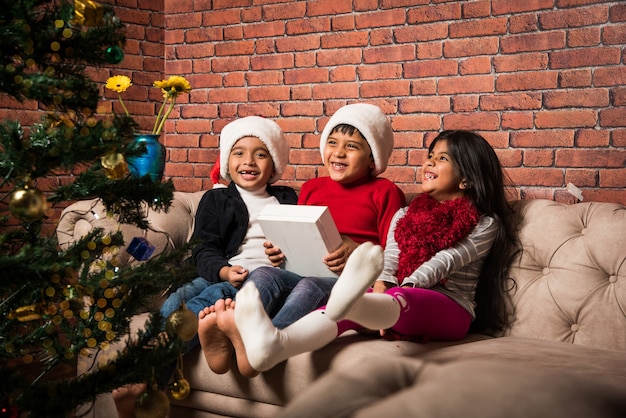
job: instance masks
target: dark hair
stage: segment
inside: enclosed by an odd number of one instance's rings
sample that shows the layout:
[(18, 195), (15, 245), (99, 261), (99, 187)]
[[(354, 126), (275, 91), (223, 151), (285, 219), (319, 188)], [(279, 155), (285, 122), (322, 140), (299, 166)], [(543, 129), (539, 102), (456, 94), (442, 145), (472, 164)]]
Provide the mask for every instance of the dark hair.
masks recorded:
[(505, 176), (496, 153), (489, 143), (479, 134), (463, 130), (448, 130), (440, 133), (429, 146), (429, 154), (437, 142), (446, 139), (448, 152), (457, 175), (468, 183), (464, 191), (481, 215), (491, 216), (498, 221), (499, 228), (494, 242), (481, 271), (475, 295), (476, 309), (476, 318), (472, 325), (473, 331), (488, 332), (496, 332), (501, 330), (507, 325), (505, 296), (509, 267), (517, 251), (518, 246), (512, 218), (513, 211), (506, 198), (504, 185)]
[(358, 129), (351, 125), (347, 124), (339, 124), (332, 128), (330, 132), (330, 134), (338, 132), (345, 135), (352, 136), (356, 134), (367, 142), (366, 138), (363, 135)]

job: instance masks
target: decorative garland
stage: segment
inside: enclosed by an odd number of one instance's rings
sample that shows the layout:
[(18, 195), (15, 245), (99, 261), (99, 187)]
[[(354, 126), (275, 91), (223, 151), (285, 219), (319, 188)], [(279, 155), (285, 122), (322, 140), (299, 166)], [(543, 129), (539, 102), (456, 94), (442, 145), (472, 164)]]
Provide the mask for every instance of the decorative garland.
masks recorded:
[(437, 252), (450, 247), (468, 235), (478, 223), (480, 216), (477, 210), (468, 198), (463, 197), (448, 201), (439, 202), (426, 193), (422, 193), (412, 200), (405, 215), (398, 221), (394, 236), (400, 250), (398, 268), (395, 276), (401, 281), (409, 276), (422, 264), (434, 256)]

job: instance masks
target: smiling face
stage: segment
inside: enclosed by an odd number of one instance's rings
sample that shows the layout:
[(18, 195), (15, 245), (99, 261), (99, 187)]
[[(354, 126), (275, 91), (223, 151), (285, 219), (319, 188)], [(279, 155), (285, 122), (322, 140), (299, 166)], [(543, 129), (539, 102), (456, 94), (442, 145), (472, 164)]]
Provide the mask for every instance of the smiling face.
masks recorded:
[(274, 173), (274, 164), (270, 153), (264, 143), (259, 138), (248, 136), (241, 138), (235, 143), (230, 152), (228, 160), (228, 172), (233, 182), (245, 190), (254, 191), (265, 188)]
[(439, 140), (432, 149), (422, 167), (422, 190), (438, 201), (446, 201), (455, 199), (463, 196), (466, 186), (463, 178), (459, 175), (452, 159), (448, 152), (447, 140)]
[(330, 178), (342, 184), (349, 184), (369, 176), (371, 170), (375, 167), (374, 162), (371, 156), (371, 150), (367, 141), (363, 138), (359, 132), (355, 130), (352, 135), (339, 131), (330, 132), (324, 148), (324, 164), (328, 171)]

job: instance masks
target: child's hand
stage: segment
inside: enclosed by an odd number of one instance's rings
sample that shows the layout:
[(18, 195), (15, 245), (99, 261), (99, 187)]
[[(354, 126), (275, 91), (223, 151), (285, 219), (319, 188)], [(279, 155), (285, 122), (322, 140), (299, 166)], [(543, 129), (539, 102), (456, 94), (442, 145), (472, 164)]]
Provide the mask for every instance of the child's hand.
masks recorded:
[(241, 266), (236, 265), (230, 267), (227, 273), (227, 277), (226, 281), (236, 288), (240, 288), (243, 283), (247, 278), (249, 273), (249, 270)]
[(376, 293), (383, 293), (387, 290), (394, 286), (392, 284), (381, 280), (377, 280), (372, 287), (373, 292)]
[(285, 261), (285, 257), (282, 251), (279, 247), (274, 247), (272, 243), (266, 240), (263, 245), (265, 248), (265, 253), (270, 261), (274, 267), (279, 267)]
[(357, 248), (359, 244), (354, 241), (350, 238), (346, 236), (342, 235), (342, 243), (339, 248), (334, 251), (330, 253), (325, 257), (324, 262), (333, 273), (340, 274), (343, 270), (348, 258), (353, 251)]

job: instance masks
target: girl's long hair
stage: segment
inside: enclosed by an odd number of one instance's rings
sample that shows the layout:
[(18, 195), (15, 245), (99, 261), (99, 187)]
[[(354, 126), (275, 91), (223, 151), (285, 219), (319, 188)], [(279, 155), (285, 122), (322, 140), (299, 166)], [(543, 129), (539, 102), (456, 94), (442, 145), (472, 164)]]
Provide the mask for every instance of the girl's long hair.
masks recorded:
[(472, 202), (480, 214), (495, 218), (499, 226), (495, 240), (481, 271), (475, 295), (476, 309), (476, 318), (472, 325), (473, 331), (495, 333), (503, 329), (507, 324), (506, 300), (505, 296), (509, 267), (518, 249), (517, 239), (513, 225), (513, 211), (506, 198), (504, 183), (505, 177), (499, 160), (493, 148), (482, 136), (471, 131), (459, 130), (442, 131), (429, 146), (430, 153), (439, 140), (446, 140), (448, 151), (458, 175), (468, 183), (465, 194)]

